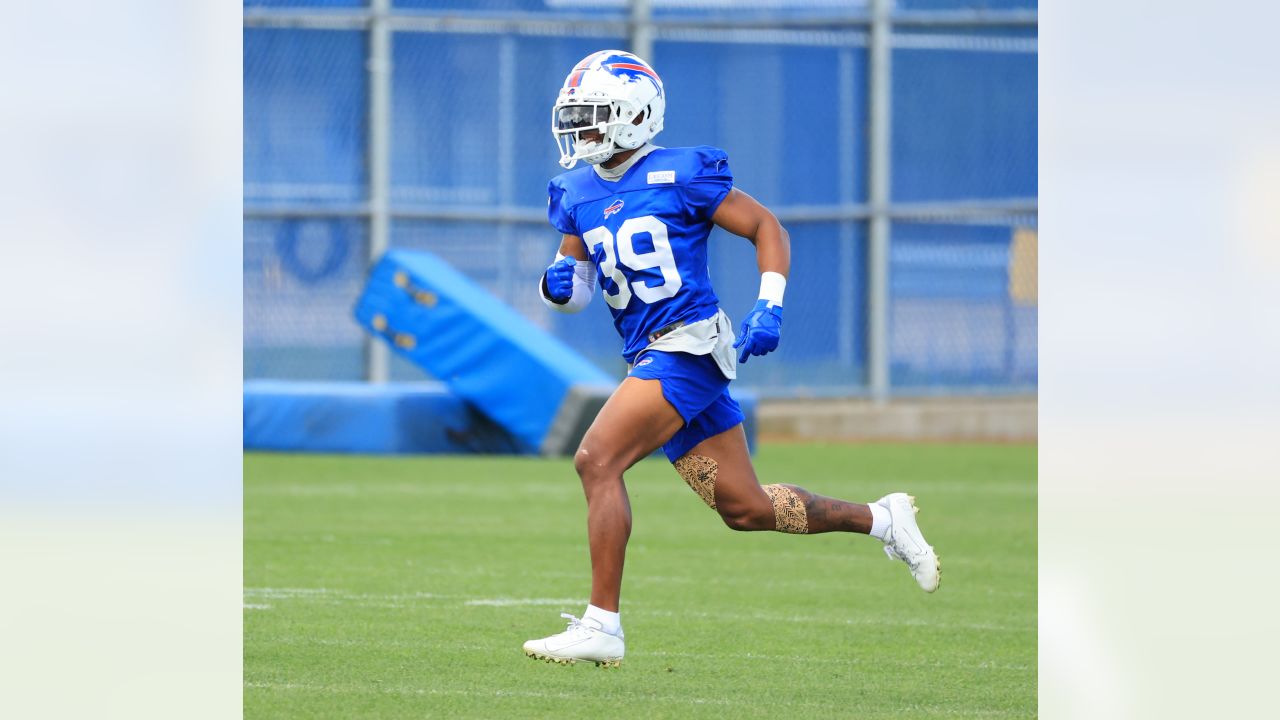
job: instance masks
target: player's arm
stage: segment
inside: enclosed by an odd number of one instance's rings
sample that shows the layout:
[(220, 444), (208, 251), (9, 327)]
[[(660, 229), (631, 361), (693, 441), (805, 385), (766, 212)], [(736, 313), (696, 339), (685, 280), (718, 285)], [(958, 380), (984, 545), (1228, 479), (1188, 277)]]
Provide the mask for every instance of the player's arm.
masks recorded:
[(756, 247), (757, 263), (761, 275), (759, 299), (742, 324), (741, 333), (734, 346), (740, 349), (739, 362), (745, 363), (750, 355), (764, 355), (776, 349), (780, 340), (783, 296), (790, 267), (790, 236), (771, 211), (746, 193), (733, 188), (719, 205), (712, 218), (715, 224), (734, 234), (747, 238)]
[(554, 261), (543, 274), (540, 283), (539, 294), (546, 305), (559, 312), (577, 313), (588, 305), (594, 293), (595, 283), (595, 265), (588, 260), (585, 244), (577, 235), (563, 234), (560, 249)]
[[(784, 279), (789, 275), (790, 261), (790, 246), (789, 235), (773, 213), (748, 194), (734, 187), (729, 192), (713, 214), (712, 221), (723, 229), (747, 239), (756, 247), (758, 269), (762, 273), (776, 273)], [(781, 295), (775, 304), (781, 305)]]
[(572, 257), (579, 261), (585, 261), (588, 257), (583, 239), (575, 235), (567, 234), (562, 235), (562, 243), (559, 250), (559, 255), (565, 257)]

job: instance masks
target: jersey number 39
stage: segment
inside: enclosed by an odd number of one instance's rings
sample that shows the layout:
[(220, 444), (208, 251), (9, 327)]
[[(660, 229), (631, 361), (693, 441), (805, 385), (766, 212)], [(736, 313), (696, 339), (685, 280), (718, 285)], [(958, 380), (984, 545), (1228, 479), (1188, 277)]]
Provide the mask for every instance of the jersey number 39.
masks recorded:
[[(651, 303), (674, 296), (683, 284), (673, 256), (666, 225), (652, 215), (627, 219), (619, 228), (616, 239), (606, 227), (602, 226), (585, 233), (583, 237), (590, 252), (594, 254), (597, 247), (603, 248), (604, 259), (600, 264), (601, 275), (613, 280), (617, 290), (611, 293), (602, 284), (602, 292), (607, 303), (615, 309), (624, 309), (630, 301), (633, 292), (642, 302)], [(630, 282), (627, 271), (638, 272), (653, 268), (659, 269), (664, 280), (659, 286), (649, 286), (643, 278)], [(654, 250), (642, 253), (636, 252), (633, 243), (633, 237), (638, 234), (649, 234)]]

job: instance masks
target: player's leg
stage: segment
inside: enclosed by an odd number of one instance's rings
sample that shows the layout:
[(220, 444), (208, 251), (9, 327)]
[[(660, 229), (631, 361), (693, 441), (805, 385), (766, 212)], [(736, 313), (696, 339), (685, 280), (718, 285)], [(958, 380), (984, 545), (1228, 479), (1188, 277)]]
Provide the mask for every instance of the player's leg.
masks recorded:
[(743, 428), (739, 425), (703, 441), (676, 462), (676, 468), (687, 482), (700, 484), (701, 488), (695, 487), (706, 502), (709, 488), (713, 489), (714, 507), (728, 527), (737, 530), (772, 530), (800, 534), (835, 532), (872, 533), (874, 515), (869, 505), (818, 495), (796, 485), (772, 484), (762, 487), (757, 479), (750, 457)]
[(708, 505), (716, 509), (728, 527), (738, 530), (772, 530), (794, 534), (808, 534), (838, 531), (869, 534), (885, 543), (886, 553), (892, 558), (903, 560), (922, 589), (932, 593), (940, 582), (940, 565), (937, 555), (924, 539), (916, 521), (914, 499), (904, 493), (892, 493), (871, 504), (862, 504), (819, 495), (797, 485), (785, 484), (760, 485), (751, 462), (742, 426), (738, 425), (701, 441), (674, 463), (677, 471)]
[(581, 620), (571, 615), (561, 614), (569, 620), (568, 630), (549, 637), (525, 642), (523, 651), (532, 657), (560, 663), (571, 663), (582, 660), (606, 666), (617, 666), (625, 651), (618, 610), (625, 550), (631, 527), (631, 513), (622, 473), (666, 442), (684, 423), (682, 417), (664, 397), (660, 380), (627, 377), (608, 400), (583, 438), (574, 460), (588, 502), (588, 530), (592, 570), (591, 603)]
[(631, 512), (623, 478), (624, 471), (662, 446), (684, 423), (679, 413), (664, 397), (660, 381), (627, 377), (605, 404), (586, 433), (574, 458), (574, 466), (581, 480), (588, 505), (588, 531), (592, 568), (591, 605), (617, 613), (626, 545), (631, 527)]

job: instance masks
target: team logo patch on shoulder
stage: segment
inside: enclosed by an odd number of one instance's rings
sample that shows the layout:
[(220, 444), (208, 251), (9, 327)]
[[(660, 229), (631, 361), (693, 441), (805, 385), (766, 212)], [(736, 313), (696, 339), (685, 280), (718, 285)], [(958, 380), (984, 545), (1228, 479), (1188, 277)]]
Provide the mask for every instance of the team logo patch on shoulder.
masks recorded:
[(618, 199), (604, 209), (604, 217), (607, 218), (621, 210), (624, 204), (624, 200)]
[(664, 171), (656, 171), (647, 173), (647, 182), (650, 184), (659, 184), (664, 183), (669, 184), (675, 182), (675, 171), (671, 170)]

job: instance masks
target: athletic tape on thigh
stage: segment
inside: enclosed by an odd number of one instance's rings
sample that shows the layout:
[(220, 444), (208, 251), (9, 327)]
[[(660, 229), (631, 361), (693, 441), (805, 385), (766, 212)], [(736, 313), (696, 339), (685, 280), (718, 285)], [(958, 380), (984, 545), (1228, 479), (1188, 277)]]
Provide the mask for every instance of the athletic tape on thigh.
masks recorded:
[(718, 470), (718, 463), (712, 458), (699, 455), (687, 454), (675, 461), (674, 465), (677, 471), (686, 482), (702, 499), (710, 508), (715, 509), (714, 488)]
[(774, 509), (777, 532), (797, 534), (808, 534), (807, 512), (803, 503), (795, 492), (788, 487), (776, 484), (762, 486), (764, 490), (771, 499)]

